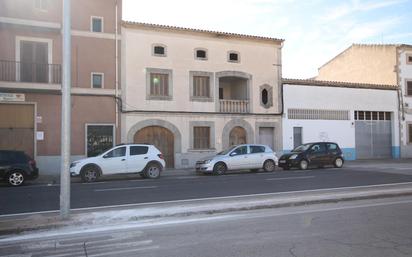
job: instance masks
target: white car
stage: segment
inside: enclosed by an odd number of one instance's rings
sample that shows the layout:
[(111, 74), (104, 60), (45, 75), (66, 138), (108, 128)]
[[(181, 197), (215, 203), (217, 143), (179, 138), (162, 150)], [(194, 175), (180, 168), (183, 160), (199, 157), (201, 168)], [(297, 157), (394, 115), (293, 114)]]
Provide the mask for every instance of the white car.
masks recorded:
[(232, 147), (215, 155), (208, 158), (205, 158), (196, 162), (196, 172), (211, 173), (218, 175), (222, 175), (228, 170), (238, 170), (249, 169), (253, 171), (256, 171), (263, 168), (265, 171), (269, 172), (274, 171), (276, 166), (278, 163), (278, 159), (276, 155), (270, 147), (265, 145), (251, 144), (245, 144), (241, 145), (233, 146)]
[(103, 175), (121, 174), (128, 173), (139, 173), (142, 177), (155, 179), (159, 177), (161, 172), (166, 165), (161, 152), (153, 145), (137, 144), (125, 144), (116, 146), (97, 156), (75, 161), (70, 166), (70, 172), (71, 176), (81, 176), (82, 182), (93, 182)]

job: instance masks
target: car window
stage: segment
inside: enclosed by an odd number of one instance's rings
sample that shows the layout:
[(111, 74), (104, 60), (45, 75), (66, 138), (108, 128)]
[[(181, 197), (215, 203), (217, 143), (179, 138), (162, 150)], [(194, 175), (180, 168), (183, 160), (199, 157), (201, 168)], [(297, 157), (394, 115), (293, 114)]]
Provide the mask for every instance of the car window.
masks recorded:
[(338, 149), (338, 146), (335, 144), (327, 144), (327, 149), (329, 150), (333, 150), (331, 151), (336, 150)]
[(247, 154), (247, 146), (241, 146), (237, 148), (230, 154), (236, 153), (236, 155), (240, 155)]
[(265, 152), (265, 147), (263, 146), (250, 146), (250, 152), (251, 154), (256, 153), (261, 153)]
[(148, 147), (146, 146), (131, 146), (130, 149), (130, 154), (131, 156), (136, 155), (140, 155), (147, 154), (148, 150)]
[(307, 150), (308, 150), (311, 145), (312, 144), (304, 144), (302, 145), (301, 145), (292, 150), (292, 152), (303, 152)]
[(104, 155), (104, 159), (105, 158), (122, 157), (125, 156), (126, 151), (126, 147), (119, 147), (121, 148), (117, 148), (111, 151)]
[(324, 144), (316, 144), (312, 146), (311, 149), (313, 152), (317, 153), (321, 152), (325, 152), (326, 151), (325, 146)]

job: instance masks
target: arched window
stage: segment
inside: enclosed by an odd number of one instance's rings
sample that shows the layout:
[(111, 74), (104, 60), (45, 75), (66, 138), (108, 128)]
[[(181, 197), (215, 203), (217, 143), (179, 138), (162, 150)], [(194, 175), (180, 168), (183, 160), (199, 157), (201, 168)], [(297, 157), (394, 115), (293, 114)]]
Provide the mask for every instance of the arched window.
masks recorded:
[(195, 59), (203, 60), (207, 60), (207, 51), (206, 49), (202, 49), (198, 48), (200, 49), (195, 49)]
[(260, 103), (262, 107), (266, 108), (266, 109), (271, 107), (272, 105), (273, 107), (273, 90), (271, 86), (267, 84), (265, 84), (260, 86)]
[(166, 46), (161, 44), (153, 44), (152, 49), (152, 53), (154, 56), (158, 56), (165, 57), (167, 53), (166, 50)]

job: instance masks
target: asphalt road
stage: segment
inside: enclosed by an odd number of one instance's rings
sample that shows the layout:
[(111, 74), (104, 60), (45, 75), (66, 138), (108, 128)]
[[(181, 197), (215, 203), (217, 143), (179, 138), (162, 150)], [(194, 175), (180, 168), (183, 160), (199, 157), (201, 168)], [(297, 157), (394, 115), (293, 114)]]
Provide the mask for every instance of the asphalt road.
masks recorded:
[[(345, 167), (341, 169), (332, 168), (309, 170), (303, 172), (298, 170), (253, 173), (237, 172), (222, 176), (196, 176), (195, 174), (186, 176), (164, 176), (157, 180), (145, 180), (136, 175), (135, 179), (123, 180), (110, 180), (89, 184), (73, 183), (71, 189), (71, 208), (81, 208), (164, 201), (218, 197), (266, 193), (296, 191), (331, 188), (348, 187), (407, 182), (412, 182), (412, 165), (408, 166), (399, 168), (399, 172), (394, 172), (396, 168), (384, 168), (376, 166)], [(59, 209), (59, 196), (60, 190), (59, 185), (30, 185), (14, 188), (3, 185), (0, 188), (0, 215), (57, 210)]]
[(111, 226), (84, 229), (68, 228), (58, 231), (48, 231), (8, 238), (6, 242), (0, 238), (0, 256), (49, 256), (134, 256), (153, 257), (157, 256), (180, 257), (214, 257), (218, 256), (257, 257), (295, 256), (318, 257), (383, 257), (412, 256), (412, 225), (410, 217), (412, 210), (412, 197), (402, 197), (318, 205), (260, 210), (218, 215), (200, 216), (193, 218), (182, 218), (146, 223), (136, 222), (122, 228)]

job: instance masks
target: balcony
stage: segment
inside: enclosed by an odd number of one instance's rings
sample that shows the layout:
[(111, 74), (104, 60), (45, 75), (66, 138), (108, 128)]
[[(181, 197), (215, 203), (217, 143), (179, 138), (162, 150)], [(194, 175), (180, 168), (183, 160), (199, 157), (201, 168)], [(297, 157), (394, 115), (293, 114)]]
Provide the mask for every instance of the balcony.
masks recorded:
[(4, 60), (0, 60), (0, 81), (13, 82), (37, 83), (50, 84), (61, 84), (61, 64), (51, 64), (31, 63), (11, 61)]
[(249, 101), (247, 100), (223, 100), (221, 99), (219, 100), (220, 104), (220, 112), (229, 113), (249, 113)]
[(223, 113), (250, 113), (250, 105), (248, 87), (248, 79), (242, 78), (240, 77), (228, 76), (219, 78), (219, 111)]

